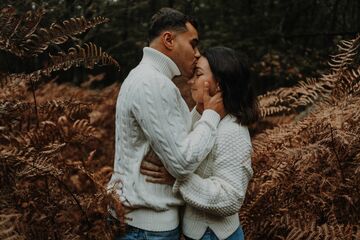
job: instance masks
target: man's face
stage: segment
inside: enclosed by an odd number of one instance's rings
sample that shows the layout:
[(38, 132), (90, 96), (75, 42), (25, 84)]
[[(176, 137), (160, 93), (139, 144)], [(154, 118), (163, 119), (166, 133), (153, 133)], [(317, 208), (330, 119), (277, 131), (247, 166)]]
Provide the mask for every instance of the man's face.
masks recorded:
[(189, 31), (177, 33), (174, 39), (173, 60), (177, 65), (182, 75), (189, 78), (193, 76), (197, 61), (200, 57), (200, 53), (197, 46), (199, 41), (198, 36), (197, 30), (193, 27), (191, 23), (187, 22), (186, 26)]

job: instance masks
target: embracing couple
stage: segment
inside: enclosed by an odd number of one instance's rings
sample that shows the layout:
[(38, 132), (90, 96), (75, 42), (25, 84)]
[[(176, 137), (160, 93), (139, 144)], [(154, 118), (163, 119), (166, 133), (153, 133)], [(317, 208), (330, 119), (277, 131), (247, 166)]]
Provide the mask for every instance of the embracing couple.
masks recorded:
[[(197, 23), (194, 19), (174, 9), (163, 8), (152, 17), (149, 32), (149, 47), (143, 48), (143, 57), (138, 66), (133, 69), (123, 83), (117, 100), (116, 111), (116, 137), (114, 173), (107, 187), (116, 191), (124, 206), (132, 210), (126, 215), (127, 230), (125, 236), (119, 236), (115, 239), (179, 240), (182, 232), (186, 239), (244, 239), (238, 213), (244, 199), (248, 183), (253, 173), (251, 165), (252, 146), (247, 126), (256, 120), (257, 114), (257, 105), (251, 87), (248, 69), (244, 66), (243, 61), (234, 50), (224, 47), (213, 47), (200, 54), (198, 47)], [(192, 97), (196, 103), (196, 107), (190, 112), (178, 89), (171, 80), (179, 74), (189, 79)]]

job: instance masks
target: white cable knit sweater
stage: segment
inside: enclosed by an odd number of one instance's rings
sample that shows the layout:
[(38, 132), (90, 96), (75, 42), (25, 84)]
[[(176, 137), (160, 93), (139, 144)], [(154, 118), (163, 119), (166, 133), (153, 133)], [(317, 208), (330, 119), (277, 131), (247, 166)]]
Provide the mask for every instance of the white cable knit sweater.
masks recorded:
[[(225, 239), (231, 235), (239, 226), (239, 218), (238, 213), (243, 202), (245, 195), (248, 183), (253, 173), (251, 165), (251, 158), (252, 148), (251, 141), (247, 127), (242, 126), (236, 123), (236, 118), (228, 114), (220, 123), (218, 128), (216, 141), (212, 150), (196, 171), (183, 180), (177, 180), (173, 188), (174, 192), (179, 191), (186, 203), (182, 229), (185, 235), (194, 239), (200, 239), (205, 232), (207, 227), (212, 229), (219, 239)], [(192, 114), (194, 123), (202, 116), (193, 109)]]
[(215, 111), (206, 110), (199, 121), (191, 128), (192, 124), (190, 112), (178, 89), (171, 80), (175, 76), (180, 74), (178, 67), (171, 59), (154, 49), (145, 47), (143, 57), (138, 66), (131, 71), (123, 83), (117, 100), (116, 111), (116, 128), (114, 172), (107, 187), (116, 191), (124, 205), (136, 207), (137, 209), (128, 214), (129, 219), (128, 224), (145, 230), (156, 231), (168, 231), (176, 228), (179, 224), (178, 206), (183, 204), (183, 200), (177, 195), (173, 194), (171, 186), (167, 185), (148, 183), (140, 172), (140, 165), (143, 158), (151, 147), (159, 157), (166, 168), (173, 176), (179, 179), (194, 171), (211, 150), (215, 142), (216, 132), (220, 117)]

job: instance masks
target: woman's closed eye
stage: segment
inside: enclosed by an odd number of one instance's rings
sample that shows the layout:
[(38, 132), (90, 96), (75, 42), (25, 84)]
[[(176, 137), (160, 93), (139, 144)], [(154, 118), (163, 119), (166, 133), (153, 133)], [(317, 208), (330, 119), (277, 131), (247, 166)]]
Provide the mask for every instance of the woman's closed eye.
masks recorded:
[(197, 77), (201, 76), (202, 75), (204, 74), (201, 72), (196, 72), (195, 75)]

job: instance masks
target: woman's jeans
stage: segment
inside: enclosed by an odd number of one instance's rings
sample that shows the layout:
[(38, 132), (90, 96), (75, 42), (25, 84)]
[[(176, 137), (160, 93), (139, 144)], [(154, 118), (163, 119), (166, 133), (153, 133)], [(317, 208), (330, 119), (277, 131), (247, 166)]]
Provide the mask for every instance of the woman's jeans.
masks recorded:
[(180, 229), (178, 226), (176, 229), (168, 231), (157, 232), (144, 230), (134, 227), (127, 225), (126, 231), (125, 235), (116, 237), (115, 240), (179, 240), (180, 238)]
[[(225, 239), (228, 240), (245, 240), (243, 231), (241, 227), (239, 227), (234, 233), (227, 238)], [(202, 240), (219, 240), (213, 231), (209, 228), (207, 228), (206, 232), (204, 234), (201, 239)], [(185, 239), (190, 240), (194, 240), (192, 239), (185, 236)]]

